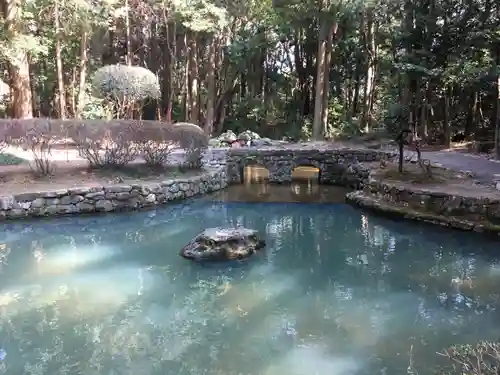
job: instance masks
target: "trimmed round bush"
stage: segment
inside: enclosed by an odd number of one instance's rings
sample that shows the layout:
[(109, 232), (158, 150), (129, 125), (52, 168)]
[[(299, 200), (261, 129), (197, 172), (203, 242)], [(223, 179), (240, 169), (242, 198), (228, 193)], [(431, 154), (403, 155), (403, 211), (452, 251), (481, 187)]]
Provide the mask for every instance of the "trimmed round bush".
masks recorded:
[(146, 68), (135, 66), (122, 65), (118, 64), (105, 66), (97, 70), (93, 77), (92, 85), (96, 95), (102, 98), (112, 101), (124, 101), (135, 102), (150, 98), (154, 99), (160, 97), (160, 86), (156, 75)]

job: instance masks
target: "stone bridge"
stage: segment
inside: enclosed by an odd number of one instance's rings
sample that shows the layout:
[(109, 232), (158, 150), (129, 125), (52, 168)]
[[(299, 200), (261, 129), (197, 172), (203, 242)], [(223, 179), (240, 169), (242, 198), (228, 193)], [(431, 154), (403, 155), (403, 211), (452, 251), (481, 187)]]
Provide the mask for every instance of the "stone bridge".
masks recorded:
[(252, 165), (264, 167), (269, 171), (269, 182), (276, 183), (286, 183), (292, 181), (292, 171), (298, 166), (310, 166), (318, 168), (320, 183), (353, 187), (358, 188), (366, 182), (370, 171), (361, 163), (377, 161), (383, 156), (395, 156), (386, 152), (367, 149), (337, 148), (332, 145), (320, 148), (312, 146), (292, 145), (283, 145), (258, 148), (241, 148), (225, 150), (224, 155), (213, 153), (209, 164), (213, 166), (226, 164), (229, 183), (243, 183), (244, 168)]

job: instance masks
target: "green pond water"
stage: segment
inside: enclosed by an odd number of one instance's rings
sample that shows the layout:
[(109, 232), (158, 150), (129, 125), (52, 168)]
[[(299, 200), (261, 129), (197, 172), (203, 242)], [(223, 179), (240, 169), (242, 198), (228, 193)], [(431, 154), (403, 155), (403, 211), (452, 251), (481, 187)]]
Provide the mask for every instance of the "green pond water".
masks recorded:
[[(123, 375), (207, 374), (242, 375), (329, 375), (370, 374), (397, 375), (407, 373), (410, 356), (419, 375), (432, 374), (432, 367), (442, 362), (436, 352), (452, 344), (500, 338), (499, 300), (500, 270), (498, 244), (469, 234), (373, 217), (342, 203), (340, 190), (299, 185), (291, 187), (240, 186), (215, 195), (145, 212), (3, 224), (0, 233), (0, 373), (12, 374)], [(202, 265), (181, 258), (178, 251), (203, 228), (240, 225), (259, 230), (268, 243), (266, 250), (245, 262)]]

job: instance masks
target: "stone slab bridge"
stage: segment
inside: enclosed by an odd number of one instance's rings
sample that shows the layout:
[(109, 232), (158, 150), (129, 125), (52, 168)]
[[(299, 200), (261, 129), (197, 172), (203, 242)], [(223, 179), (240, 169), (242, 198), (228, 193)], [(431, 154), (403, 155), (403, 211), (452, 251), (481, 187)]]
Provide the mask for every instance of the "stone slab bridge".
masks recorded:
[(336, 146), (332, 143), (322, 147), (307, 145), (287, 145), (256, 148), (239, 148), (214, 151), (205, 161), (209, 166), (226, 166), (229, 183), (238, 184), (243, 182), (244, 168), (248, 166), (258, 166), (266, 168), (269, 172), (269, 183), (287, 183), (292, 181), (292, 173), (295, 168), (301, 166), (311, 166), (319, 169), (319, 177), (320, 183), (360, 188), (369, 178), (369, 169), (361, 163), (378, 161), (383, 157), (393, 158), (396, 154), (386, 151), (363, 149), (356, 149)]

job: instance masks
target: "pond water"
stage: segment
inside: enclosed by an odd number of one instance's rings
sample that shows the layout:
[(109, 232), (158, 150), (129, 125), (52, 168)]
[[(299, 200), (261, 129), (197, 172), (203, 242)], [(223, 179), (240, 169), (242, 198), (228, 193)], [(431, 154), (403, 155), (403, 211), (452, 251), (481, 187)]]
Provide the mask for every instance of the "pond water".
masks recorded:
[[(453, 344), (500, 337), (500, 316), (496, 307), (500, 292), (500, 262), (493, 252), (497, 245), (463, 233), (376, 218), (341, 203), (336, 203), (238, 202), (236, 198), (246, 192), (240, 188), (229, 195), (193, 200), (186, 204), (169, 206), (146, 212), (10, 224), (3, 225), (0, 237), (0, 373), (14, 374), (83, 375), (237, 374), (296, 375), (401, 374), (407, 372), (411, 358), (416, 370), (424, 374), (441, 359), (435, 352)], [(202, 265), (192, 263), (178, 256), (179, 249), (204, 227), (241, 225), (260, 230), (269, 245), (265, 251), (242, 263)]]

